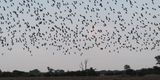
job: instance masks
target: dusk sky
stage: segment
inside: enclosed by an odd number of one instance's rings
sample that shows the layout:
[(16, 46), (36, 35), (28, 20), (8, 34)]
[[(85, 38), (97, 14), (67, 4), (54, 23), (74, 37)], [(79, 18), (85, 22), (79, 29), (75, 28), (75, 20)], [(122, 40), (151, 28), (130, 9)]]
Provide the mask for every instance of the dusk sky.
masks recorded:
[(152, 67), (156, 65), (156, 60), (153, 58), (159, 54), (160, 48), (160, 0), (0, 0), (0, 65), (0, 69), (6, 71), (19, 70), (28, 71), (34, 69), (38, 69), (41, 71), (47, 71), (48, 66), (54, 69), (75, 70), (80, 70), (80, 63), (84, 61), (84, 60), (88, 60), (88, 67), (93, 67), (99, 70), (123, 70), (123, 66), (126, 64), (130, 65), (132, 69), (136, 69)]

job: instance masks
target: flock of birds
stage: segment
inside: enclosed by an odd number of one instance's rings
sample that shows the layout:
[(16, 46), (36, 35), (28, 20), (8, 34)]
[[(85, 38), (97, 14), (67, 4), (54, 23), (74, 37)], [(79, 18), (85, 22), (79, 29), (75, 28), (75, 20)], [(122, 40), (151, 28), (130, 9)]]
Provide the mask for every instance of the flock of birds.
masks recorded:
[(118, 53), (122, 48), (127, 49), (131, 51), (135, 51), (139, 52), (149, 50), (160, 50), (160, 12), (160, 0), (0, 0), (0, 44), (1, 52), (6, 51), (12, 52), (12, 50), (19, 46), (21, 50), (24, 50), (32, 54), (33, 50), (37, 49), (43, 49), (52, 51), (53, 54), (57, 53), (68, 54), (78, 54), (82, 55), (86, 50), (90, 50), (95, 48), (99, 48), (101, 50), (107, 50), (106, 54), (107, 53)]

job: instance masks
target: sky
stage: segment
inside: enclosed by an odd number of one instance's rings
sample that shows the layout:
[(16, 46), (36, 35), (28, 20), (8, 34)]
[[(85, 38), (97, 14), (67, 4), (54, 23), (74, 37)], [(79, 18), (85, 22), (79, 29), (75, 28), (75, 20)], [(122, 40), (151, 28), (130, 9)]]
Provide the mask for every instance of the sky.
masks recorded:
[(88, 60), (88, 68), (93, 66), (97, 70), (124, 70), (123, 66), (126, 64), (130, 65), (134, 69), (138, 69), (152, 67), (156, 64), (155, 56), (159, 55), (160, 26), (160, 21), (159, 23), (160, 15), (160, 9), (159, 0), (0, 0), (0, 52), (0, 69), (3, 71), (8, 71), (19, 70), (28, 71), (34, 69), (38, 69), (41, 71), (46, 72), (48, 66), (54, 69), (64, 69), (65, 71), (72, 70), (80, 70), (80, 64), (86, 60)]

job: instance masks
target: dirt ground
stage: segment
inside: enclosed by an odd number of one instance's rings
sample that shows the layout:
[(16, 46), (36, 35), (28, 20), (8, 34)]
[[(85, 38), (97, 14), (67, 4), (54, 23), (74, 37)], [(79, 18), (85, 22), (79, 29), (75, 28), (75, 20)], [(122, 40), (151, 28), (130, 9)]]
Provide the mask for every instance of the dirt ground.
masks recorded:
[(160, 80), (160, 75), (148, 75), (146, 76), (140, 76), (142, 77), (138, 76), (131, 76), (133, 77), (129, 76), (108, 76), (94, 77), (20, 77), (16, 78), (14, 77), (4, 78), (0, 78), (0, 80)]

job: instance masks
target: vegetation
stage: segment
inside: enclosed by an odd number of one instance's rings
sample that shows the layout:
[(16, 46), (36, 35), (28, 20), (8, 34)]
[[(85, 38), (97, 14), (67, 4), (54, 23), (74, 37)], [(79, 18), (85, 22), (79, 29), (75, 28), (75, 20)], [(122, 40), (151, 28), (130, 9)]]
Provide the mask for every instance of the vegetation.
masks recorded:
[[(143, 68), (139, 70), (135, 70), (131, 69), (130, 65), (124, 65), (124, 70), (118, 71), (119, 70), (110, 71), (112, 70), (105, 71), (107, 70), (95, 71), (97, 70), (92, 67), (88, 68), (87, 69), (88, 65), (88, 60), (83, 61), (85, 62), (81, 62), (80, 66), (81, 70), (77, 71), (69, 71), (65, 72), (64, 70), (56, 70), (49, 67), (47, 67), (48, 71), (49, 72), (41, 72), (40, 70), (36, 69), (30, 70), (32, 71), (26, 72), (17, 70), (11, 71), (13, 72), (9, 72), (1, 71), (0, 69), (0, 77), (47, 77), (62, 76), (108, 76), (112, 75), (112, 76), (116, 75), (120, 75), (124, 76), (122, 75), (135, 76), (139, 76), (150, 75), (154, 74), (159, 75), (160, 73), (160, 67), (158, 66), (154, 66), (153, 68)], [(157, 63), (159, 66), (160, 62), (160, 56), (156, 56), (155, 58), (157, 61)]]
[(92, 68), (92, 67), (88, 69), (79, 71), (69, 71), (65, 72), (64, 70), (57, 70), (45, 72), (40, 72), (40, 70), (36, 69), (32, 70), (28, 72), (21, 71), (17, 70), (15, 70), (11, 72), (4, 72), (0, 71), (0, 77), (47, 77), (62, 76), (107, 76), (122, 75), (137, 76), (142, 76), (150, 74), (158, 74), (159, 76), (160, 72), (160, 67), (156, 66), (152, 67), (154, 68), (144, 68), (139, 70), (127, 69), (120, 71), (116, 70), (112, 71), (108, 70), (109, 71), (104, 70), (98, 71), (94, 71), (96, 70)]
[(160, 55), (159, 55), (155, 57), (156, 60), (158, 65), (160, 65)]

